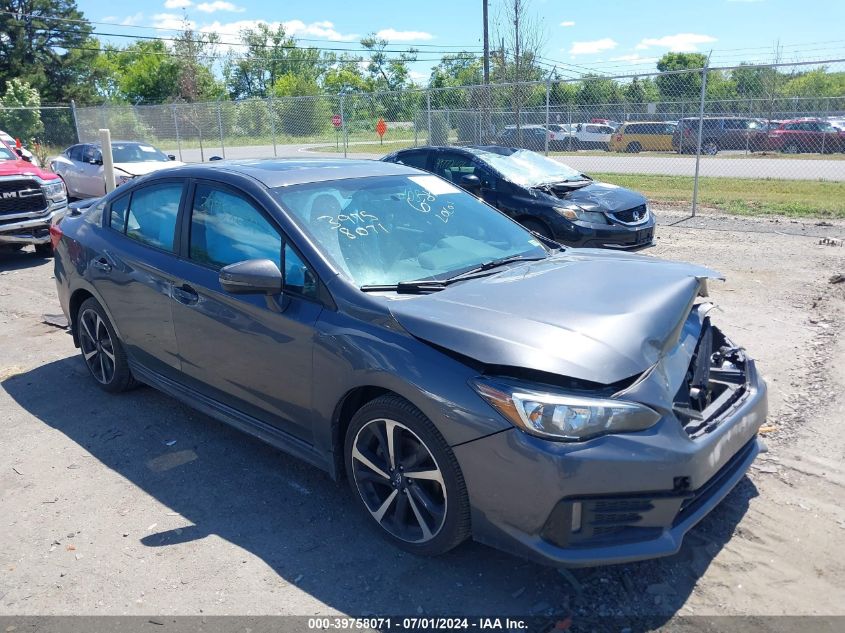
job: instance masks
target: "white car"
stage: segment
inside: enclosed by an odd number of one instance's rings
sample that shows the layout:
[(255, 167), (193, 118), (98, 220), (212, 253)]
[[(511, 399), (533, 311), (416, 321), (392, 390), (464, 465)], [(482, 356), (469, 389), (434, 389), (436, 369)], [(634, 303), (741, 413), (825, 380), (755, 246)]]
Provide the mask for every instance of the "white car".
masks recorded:
[[(5, 131), (0, 130), (0, 141), (3, 142), (12, 149), (17, 152), (17, 140)], [(39, 161), (30, 151), (21, 146), (19, 155), (26, 160), (38, 167), (40, 167)]]
[[(99, 197), (105, 195), (105, 182), (102, 155), (99, 143), (85, 143), (72, 146), (50, 161), (51, 169), (62, 178), (65, 183), (69, 197), (78, 198)], [(175, 160), (175, 156), (165, 154), (151, 145), (135, 141), (112, 141), (112, 151), (116, 186), (122, 185), (137, 176), (185, 164)]]
[(592, 123), (575, 123), (571, 124), (550, 124), (549, 128), (553, 135), (551, 142), (554, 150), (574, 151), (580, 149), (602, 149), (607, 150), (609, 142), (614, 129), (611, 125)]

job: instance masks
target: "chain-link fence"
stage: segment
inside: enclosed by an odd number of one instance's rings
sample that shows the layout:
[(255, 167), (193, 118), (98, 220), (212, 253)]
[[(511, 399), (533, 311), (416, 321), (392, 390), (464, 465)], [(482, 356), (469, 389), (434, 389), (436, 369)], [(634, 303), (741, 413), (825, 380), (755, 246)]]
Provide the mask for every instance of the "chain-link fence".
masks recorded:
[[(759, 209), (788, 210), (791, 202), (766, 196), (764, 190), (792, 186), (796, 197), (813, 181), (845, 182), (845, 59), (772, 65), (751, 65), (620, 76), (587, 76), (567, 80), (401, 91), (140, 106), (127, 105), (75, 108), (79, 141), (96, 141), (99, 128), (108, 127), (114, 139), (142, 139), (188, 162), (207, 161), (210, 157), (237, 158), (330, 156), (377, 157), (404, 148), (425, 145), (509, 145), (539, 151), (603, 180), (639, 189), (668, 204), (690, 205), (699, 184), (703, 203), (753, 212)], [(756, 188), (761, 192), (755, 197), (742, 193)]]

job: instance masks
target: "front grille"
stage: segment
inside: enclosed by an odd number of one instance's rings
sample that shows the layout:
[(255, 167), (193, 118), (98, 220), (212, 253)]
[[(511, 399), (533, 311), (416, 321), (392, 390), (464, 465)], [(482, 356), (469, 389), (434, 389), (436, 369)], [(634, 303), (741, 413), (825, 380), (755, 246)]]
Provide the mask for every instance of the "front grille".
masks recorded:
[(14, 180), (0, 181), (0, 214), (22, 213), (46, 210), (47, 202), (38, 182), (33, 179), (16, 179)]
[(639, 206), (626, 210), (614, 212), (609, 214), (614, 220), (623, 224), (639, 224), (648, 220), (648, 211), (646, 205), (639, 205)]

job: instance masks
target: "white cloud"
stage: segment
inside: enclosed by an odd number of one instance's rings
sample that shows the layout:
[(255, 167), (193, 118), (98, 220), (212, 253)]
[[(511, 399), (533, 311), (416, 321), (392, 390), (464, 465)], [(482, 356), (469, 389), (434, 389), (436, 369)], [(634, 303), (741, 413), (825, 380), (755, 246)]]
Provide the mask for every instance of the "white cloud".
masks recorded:
[(212, 2), (203, 2), (196, 5), (196, 9), (205, 13), (213, 13), (218, 11), (239, 12), (244, 12), (245, 8), (241, 7), (229, 2), (222, 0), (215, 0)]
[(120, 20), (120, 24), (127, 26), (132, 26), (140, 24), (144, 17), (144, 13), (140, 12), (134, 15), (128, 16)]
[(618, 44), (616, 41), (610, 38), (604, 38), (599, 40), (578, 42), (573, 42), (568, 54), (573, 56), (595, 54), (604, 51), (614, 49)]
[(728, 2), (743, 3), (753, 3), (762, 2), (765, 0), (728, 0)]
[(715, 42), (716, 38), (705, 34), (685, 33), (665, 36), (658, 38), (646, 38), (634, 47), (638, 50), (643, 50), (654, 47), (668, 49), (672, 51), (684, 52), (697, 51), (699, 45)]
[(379, 30), (376, 34), (377, 37), (393, 42), (429, 40), (434, 39), (433, 35), (427, 32), (419, 31), (399, 31), (392, 28)]
[(261, 24), (265, 24), (273, 31), (279, 26), (283, 26), (287, 35), (302, 38), (314, 38), (344, 41), (356, 41), (361, 36), (353, 33), (345, 34), (336, 30), (333, 23), (328, 21), (315, 22), (306, 24), (300, 20), (293, 20), (282, 22), (270, 22), (257, 20), (241, 20), (224, 23), (217, 21), (200, 27), (200, 32), (213, 33), (235, 37), (244, 29), (255, 29)]
[(575, 26), (575, 22), (573, 21), (564, 21), (560, 23), (561, 28), (562, 27), (571, 27)]
[(167, 13), (161, 13), (153, 16), (153, 26), (160, 29), (175, 30), (180, 30), (184, 27), (195, 28), (196, 26), (194, 22), (190, 20), (186, 21), (184, 16), (182, 15)]
[(181, 9), (189, 7), (193, 4), (191, 0), (165, 0), (164, 7), (167, 9)]
[(609, 61), (616, 62), (624, 62), (632, 64), (644, 64), (657, 62), (659, 58), (655, 57), (644, 57), (636, 53), (609, 58)]
[(421, 85), (425, 85), (430, 78), (428, 74), (420, 71), (410, 70), (409, 75), (410, 79), (416, 84)]

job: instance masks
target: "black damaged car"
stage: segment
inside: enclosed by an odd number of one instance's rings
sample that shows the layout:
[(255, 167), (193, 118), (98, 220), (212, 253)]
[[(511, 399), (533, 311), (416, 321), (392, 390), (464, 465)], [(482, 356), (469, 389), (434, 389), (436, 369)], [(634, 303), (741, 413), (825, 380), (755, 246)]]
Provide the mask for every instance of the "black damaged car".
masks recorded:
[(601, 183), (561, 163), (529, 150), (496, 146), (480, 146), (460, 147), (430, 146), (401, 150), (384, 157), (383, 161), (402, 164), (429, 171), (450, 181), (497, 208), (536, 233), (570, 246), (635, 250), (653, 245), (655, 218), (646, 199), (642, 194), (607, 183)]

